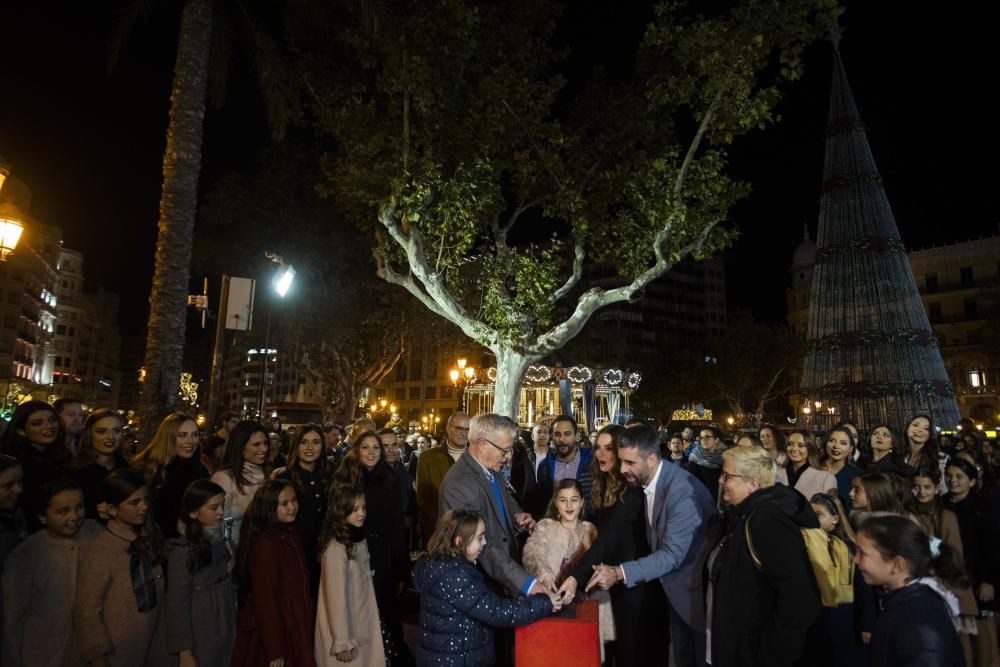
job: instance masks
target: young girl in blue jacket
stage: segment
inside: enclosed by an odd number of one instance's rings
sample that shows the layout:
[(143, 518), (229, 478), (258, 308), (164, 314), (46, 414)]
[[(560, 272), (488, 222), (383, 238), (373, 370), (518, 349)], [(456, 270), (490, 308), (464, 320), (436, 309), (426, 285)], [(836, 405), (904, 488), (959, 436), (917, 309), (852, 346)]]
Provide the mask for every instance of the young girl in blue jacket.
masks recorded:
[(421, 634), (417, 654), (417, 665), (457, 666), (462, 665), (495, 665), (495, 659), (492, 627), (513, 627), (533, 623), (561, 607), (561, 602), (542, 593), (519, 599), (502, 599), (489, 590), (481, 573), (476, 566), (476, 561), (486, 544), (484, 521), (477, 513), (463, 510), (451, 510), (441, 518), (425, 552), (414, 565), (413, 578), (415, 587), (421, 594), (420, 624)]

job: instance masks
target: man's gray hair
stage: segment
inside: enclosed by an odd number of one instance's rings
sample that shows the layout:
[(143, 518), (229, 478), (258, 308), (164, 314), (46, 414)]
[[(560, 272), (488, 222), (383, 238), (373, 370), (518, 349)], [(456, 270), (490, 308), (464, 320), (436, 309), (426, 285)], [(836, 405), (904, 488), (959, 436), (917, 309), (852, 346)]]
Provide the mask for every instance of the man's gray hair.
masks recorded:
[(507, 434), (516, 439), (518, 430), (518, 426), (513, 420), (508, 417), (493, 413), (484, 413), (471, 418), (469, 430), (469, 441), (473, 442), (481, 438), (492, 439), (496, 434), (501, 433)]

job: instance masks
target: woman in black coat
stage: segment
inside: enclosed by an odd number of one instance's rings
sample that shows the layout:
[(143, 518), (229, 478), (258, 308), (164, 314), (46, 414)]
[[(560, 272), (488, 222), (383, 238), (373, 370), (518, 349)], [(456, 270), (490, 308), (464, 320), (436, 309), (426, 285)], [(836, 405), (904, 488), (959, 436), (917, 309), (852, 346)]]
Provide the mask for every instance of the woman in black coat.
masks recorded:
[(381, 441), (376, 432), (368, 430), (359, 435), (334, 475), (333, 484), (344, 483), (364, 488), (368, 515), (365, 523), (366, 539), (374, 575), (373, 581), (379, 615), (388, 635), (386, 642), (386, 654), (394, 666), (413, 664), (412, 657), (403, 642), (398, 586), (409, 578), (409, 562), (399, 479), (381, 457)]
[(129, 467), (121, 452), (121, 439), (123, 424), (121, 416), (112, 409), (103, 408), (95, 411), (88, 416), (83, 427), (83, 434), (79, 442), (75, 457), (71, 463), (68, 474), (80, 487), (83, 492), (87, 518), (106, 521), (108, 517), (101, 517), (98, 511), (97, 492), (105, 478), (115, 470)]
[(775, 470), (774, 461), (764, 449), (752, 447), (737, 447), (725, 452), (720, 480), (722, 499), (733, 506), (726, 513), (725, 535), (709, 559), (710, 596), (711, 664), (715, 667), (790, 667), (794, 664), (815, 664), (820, 661), (805, 658), (807, 631), (820, 616), (821, 606), (818, 590), (799, 529), (819, 527), (814, 511), (802, 495), (786, 486), (774, 484)]
[[(602, 563), (621, 563), (635, 560), (649, 554), (644, 511), (644, 494), (640, 488), (630, 488), (621, 474), (617, 451), (617, 440), (625, 427), (612, 425), (601, 430), (596, 439), (592, 464), (593, 476), (593, 496), (598, 534), (591, 547), (581, 558), (576, 567), (568, 578), (575, 580), (579, 591), (583, 591), (593, 572), (593, 566)], [(655, 646), (649, 631), (649, 616), (643, 612), (655, 593), (659, 583), (654, 581), (633, 587), (615, 586), (610, 591), (612, 613), (615, 623), (616, 639), (611, 651), (615, 658), (615, 665), (640, 665), (654, 662), (654, 655), (662, 658), (665, 645)]]

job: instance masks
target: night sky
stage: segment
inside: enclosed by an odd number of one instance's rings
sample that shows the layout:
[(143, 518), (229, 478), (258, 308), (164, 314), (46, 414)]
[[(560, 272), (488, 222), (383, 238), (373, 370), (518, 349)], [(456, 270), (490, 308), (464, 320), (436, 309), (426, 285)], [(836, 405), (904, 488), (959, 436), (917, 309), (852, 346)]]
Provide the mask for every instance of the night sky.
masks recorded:
[[(84, 252), (89, 289), (99, 285), (122, 296), (122, 324), (129, 333), (144, 322), (153, 263), (163, 150), (179, 9), (163, 9), (145, 25), (126, 44), (116, 70), (107, 74), (107, 46), (114, 21), (112, 14), (87, 3), (63, 3), (57, 11), (30, 3), (7, 3), (0, 26), (0, 152), (34, 193), (33, 215), (63, 229), (66, 245)], [(995, 192), (996, 112), (984, 102), (995, 80), (992, 23), (968, 15), (891, 10), (897, 3), (846, 2), (848, 10), (841, 22), (848, 27), (841, 49), (859, 108), (905, 242), (912, 248), (992, 234), (1000, 220)], [(779, 109), (784, 121), (777, 127), (740, 139), (731, 152), (734, 173), (753, 184), (754, 194), (732, 212), (743, 236), (727, 255), (729, 308), (748, 309), (761, 319), (777, 321), (784, 317), (784, 288), (792, 251), (801, 238), (803, 222), (815, 235), (831, 69), (830, 45), (824, 42), (809, 50), (805, 78), (789, 90)], [(201, 187), (206, 193), (222, 173), (249, 163), (268, 139), (261, 108), (245, 75), (234, 82), (228, 106), (208, 114)], [(621, 52), (639, 33), (627, 17), (588, 15), (575, 4), (572, 13), (582, 32), (572, 43), (594, 44), (599, 53)]]

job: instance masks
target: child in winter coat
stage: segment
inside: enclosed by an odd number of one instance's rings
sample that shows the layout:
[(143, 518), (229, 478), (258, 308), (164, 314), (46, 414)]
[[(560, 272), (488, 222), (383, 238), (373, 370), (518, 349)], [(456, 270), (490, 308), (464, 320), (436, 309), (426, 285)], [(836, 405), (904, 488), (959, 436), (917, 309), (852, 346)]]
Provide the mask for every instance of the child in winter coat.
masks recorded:
[(885, 515), (868, 518), (858, 528), (855, 561), (866, 582), (873, 586), (883, 586), (888, 592), (882, 603), (882, 612), (876, 619), (871, 644), (871, 664), (883, 667), (911, 667), (916, 666), (959, 667), (964, 664), (963, 653), (952, 619), (959, 614), (958, 603), (953, 594), (942, 586), (938, 579), (954, 585), (964, 583), (965, 575), (949, 547), (936, 538), (929, 538), (915, 522), (899, 516)]
[(298, 510), (297, 495), (293, 484), (279, 479), (262, 483), (247, 507), (236, 558), (236, 572), (239, 578), (240, 608), (237, 618), (237, 634), (230, 666), (235, 667), (266, 667), (273, 664), (288, 667), (314, 667), (313, 638), (315, 611), (302, 542), (294, 523)]
[(315, 637), (315, 651), (317, 666), (332, 667), (346, 662), (358, 667), (383, 667), (387, 664), (381, 630), (370, 559), (364, 532), (366, 509), (365, 492), (359, 487), (337, 483), (333, 489), (320, 541), (325, 545), (321, 558), (321, 573)]
[(225, 493), (221, 487), (205, 478), (191, 483), (182, 496), (180, 511), (181, 537), (169, 540), (168, 579), (166, 602), (167, 639), (168, 653), (179, 655), (179, 667), (188, 667), (229, 664), (235, 637), (235, 590), (229, 570), (231, 561), (228, 541), (224, 536), (222, 523)]
[(84, 664), (94, 663), (110, 667), (156, 666), (168, 663), (163, 631), (159, 631), (164, 600), (163, 551), (162, 537), (154, 521), (145, 479), (133, 470), (121, 469), (108, 474), (99, 488), (97, 502), (106, 504), (110, 518), (105, 529), (85, 546), (80, 555), (73, 620), (74, 634)]
[(424, 553), (414, 567), (413, 582), (421, 597), (420, 623), (421, 631), (417, 654), (418, 665), (494, 665), (495, 661), (492, 627), (513, 627), (532, 623), (561, 607), (561, 599), (540, 594), (518, 599), (502, 599), (490, 590), (475, 563), (486, 544), (484, 521), (477, 513), (463, 510), (452, 510), (441, 517)]
[(96, 521), (85, 519), (85, 501), (81, 488), (69, 480), (54, 480), (41, 484), (34, 505), (41, 510), (39, 516), (44, 528), (27, 538), (8, 558), (3, 575), (3, 635), (1, 664), (8, 667), (26, 667), (68, 664), (80, 661), (76, 650), (70, 640), (72, 633), (72, 601), (76, 595), (78, 563), (81, 548), (103, 530)]
[[(836, 667), (864, 667), (869, 664), (868, 646), (874, 621), (875, 597), (871, 587), (865, 583), (859, 571), (854, 571), (853, 582), (854, 601), (823, 609), (823, 614), (828, 636), (824, 638), (828, 644)], [(828, 540), (839, 540), (845, 543), (852, 559), (856, 549), (856, 537), (840, 499), (836, 494), (816, 493), (810, 500), (810, 504), (815, 513), (821, 529), (829, 535)]]

